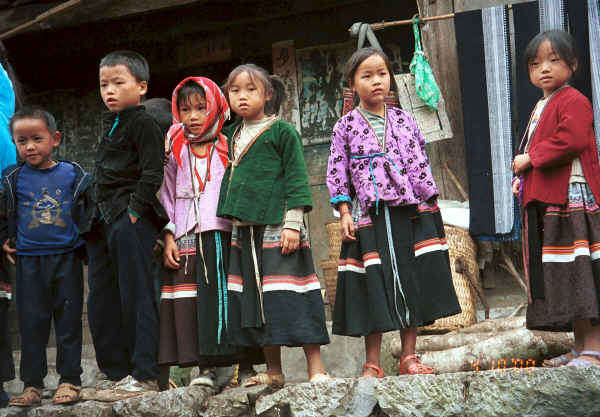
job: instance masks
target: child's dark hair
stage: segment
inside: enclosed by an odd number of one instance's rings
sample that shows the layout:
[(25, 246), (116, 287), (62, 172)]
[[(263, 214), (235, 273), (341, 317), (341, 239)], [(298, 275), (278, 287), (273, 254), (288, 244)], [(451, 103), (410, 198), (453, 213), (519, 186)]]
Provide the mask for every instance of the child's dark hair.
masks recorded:
[(387, 55), (383, 51), (370, 47), (365, 47), (367, 48), (362, 48), (353, 53), (346, 63), (344, 71), (344, 77), (347, 82), (349, 86), (352, 86), (354, 76), (357, 70), (361, 63), (373, 55), (378, 55), (383, 59), (391, 78), (393, 73), (391, 63)]
[(49, 132), (53, 135), (57, 130), (57, 126), (56, 121), (53, 115), (49, 112), (41, 107), (37, 106), (24, 106), (18, 111), (14, 113), (10, 120), (9, 125), (10, 131), (12, 135), (13, 132), (14, 123), (19, 120), (26, 119), (37, 119), (42, 120), (45, 124)]
[(265, 95), (271, 95), (270, 100), (265, 103), (264, 111), (266, 115), (278, 114), (281, 104), (285, 98), (285, 86), (280, 78), (275, 75), (271, 75), (263, 68), (254, 64), (249, 63), (240, 65), (233, 69), (229, 75), (223, 89), (228, 100), (229, 100), (229, 90), (236, 77), (242, 73), (246, 72), (251, 80), (255, 83), (258, 80), (264, 88)]
[[(371, 47), (365, 47), (367, 48), (362, 48), (353, 53), (346, 63), (344, 70), (344, 77), (349, 87), (352, 87), (356, 72), (361, 63), (373, 55), (377, 55), (382, 58), (390, 75), (390, 87), (395, 85), (393, 78), (393, 72), (390, 60), (385, 52)], [(359, 101), (358, 95), (355, 92), (354, 97), (354, 105), (358, 105)]]
[(146, 59), (140, 54), (136, 52), (127, 50), (118, 50), (108, 54), (101, 59), (99, 66), (100, 69), (106, 66), (111, 66), (123, 65), (128, 68), (131, 73), (136, 79), (136, 81), (140, 82), (144, 81), (149, 83), (150, 77), (149, 66)]
[(572, 68), (577, 66), (578, 58), (578, 53), (575, 40), (572, 35), (567, 32), (560, 30), (549, 30), (538, 34), (527, 44), (524, 55), (525, 65), (528, 71), (530, 65), (535, 58), (542, 42), (549, 40), (552, 50)]
[(153, 98), (143, 102), (146, 112), (152, 116), (156, 120), (165, 136), (172, 124), (171, 101), (165, 98)]
[(206, 101), (206, 94), (202, 86), (193, 80), (189, 80), (185, 82), (177, 92), (177, 107), (179, 108), (183, 105), (189, 103), (189, 97), (198, 94)]

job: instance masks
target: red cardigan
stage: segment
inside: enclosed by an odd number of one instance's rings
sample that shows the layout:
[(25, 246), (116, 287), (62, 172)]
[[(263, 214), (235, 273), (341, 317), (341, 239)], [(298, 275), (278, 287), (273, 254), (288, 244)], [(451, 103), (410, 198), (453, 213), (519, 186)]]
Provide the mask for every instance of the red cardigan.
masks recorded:
[(580, 158), (585, 177), (596, 200), (600, 203), (600, 168), (593, 126), (593, 111), (589, 100), (575, 88), (567, 87), (555, 94), (546, 105), (533, 136), (528, 152), (533, 167), (524, 173), (523, 198), (523, 205), (527, 206), (530, 202), (535, 201), (556, 205), (563, 205), (567, 203), (568, 184), (571, 172), (571, 163), (576, 157)]

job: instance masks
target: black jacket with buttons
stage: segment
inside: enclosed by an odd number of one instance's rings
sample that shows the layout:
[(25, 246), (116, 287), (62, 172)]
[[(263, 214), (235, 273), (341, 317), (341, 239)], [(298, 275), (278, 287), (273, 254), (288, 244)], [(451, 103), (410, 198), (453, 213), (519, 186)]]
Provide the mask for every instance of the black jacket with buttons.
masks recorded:
[(105, 222), (112, 223), (128, 208), (140, 216), (147, 218), (160, 229), (168, 222), (168, 218), (156, 195), (163, 181), (164, 140), (162, 132), (158, 124), (145, 110), (144, 106), (139, 105), (116, 112), (110, 112), (105, 115), (104, 134), (98, 147), (94, 175), (93, 195), (99, 211)]

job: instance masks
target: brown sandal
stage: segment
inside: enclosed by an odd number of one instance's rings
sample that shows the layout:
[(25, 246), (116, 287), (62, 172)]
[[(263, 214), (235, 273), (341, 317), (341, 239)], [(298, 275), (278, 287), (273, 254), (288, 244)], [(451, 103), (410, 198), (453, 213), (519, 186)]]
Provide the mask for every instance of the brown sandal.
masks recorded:
[(260, 372), (254, 376), (247, 379), (243, 384), (244, 387), (247, 387), (264, 384), (276, 389), (283, 388), (285, 382), (285, 378), (283, 374), (274, 375), (270, 375), (264, 372)]
[(81, 388), (80, 386), (77, 386), (70, 383), (60, 383), (55, 393), (52, 402), (56, 405), (72, 404), (79, 400), (79, 395)]
[(29, 407), (41, 404), (41, 392), (39, 389), (32, 386), (28, 386), (30, 387), (26, 387), (21, 395), (12, 398), (8, 405), (10, 406), (23, 407)]

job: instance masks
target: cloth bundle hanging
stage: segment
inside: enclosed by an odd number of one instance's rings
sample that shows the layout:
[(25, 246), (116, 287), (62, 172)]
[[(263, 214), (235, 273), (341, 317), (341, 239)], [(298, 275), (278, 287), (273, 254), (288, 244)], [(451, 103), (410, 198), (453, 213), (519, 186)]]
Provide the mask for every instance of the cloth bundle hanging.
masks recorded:
[(455, 14), (455, 26), (458, 49), (467, 162), (471, 198), (470, 205), (470, 233), (474, 235), (502, 235), (506, 238), (512, 238), (516, 229), (515, 203), (511, 190), (512, 175), (511, 170), (513, 144), (511, 70), (508, 29), (508, 11), (506, 6), (499, 6)]
[(415, 83), (417, 95), (433, 110), (437, 110), (440, 91), (435, 80), (433, 73), (422, 49), (419, 31), (419, 18), (413, 18), (413, 29), (415, 40), (415, 50), (414, 55), (409, 67), (411, 72), (415, 77)]

